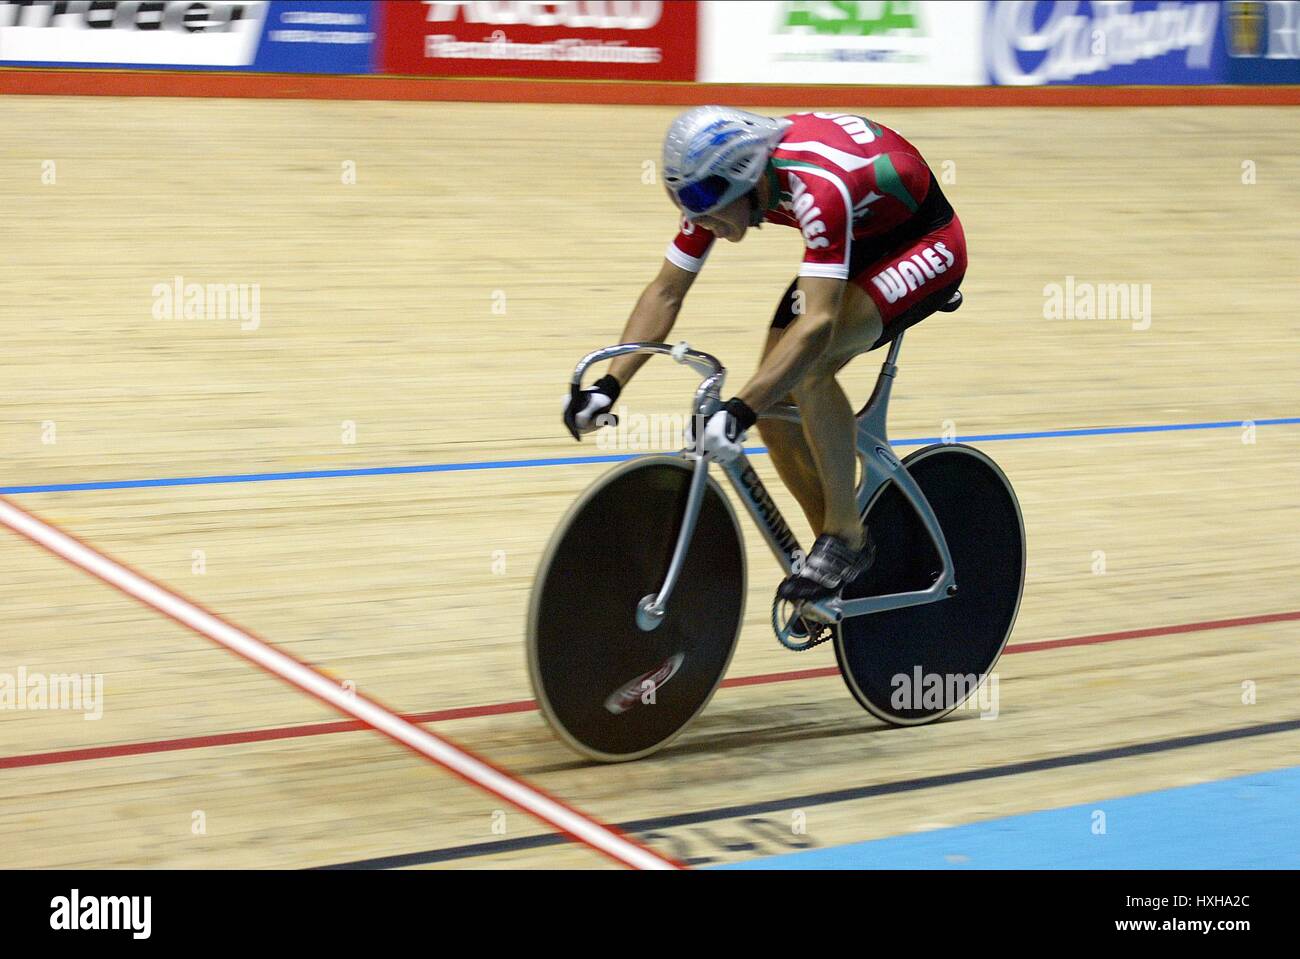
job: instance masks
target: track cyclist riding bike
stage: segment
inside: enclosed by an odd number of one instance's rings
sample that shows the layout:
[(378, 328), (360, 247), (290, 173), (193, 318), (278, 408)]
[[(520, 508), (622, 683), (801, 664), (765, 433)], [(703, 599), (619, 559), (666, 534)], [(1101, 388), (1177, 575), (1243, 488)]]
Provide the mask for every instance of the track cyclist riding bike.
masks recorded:
[[(799, 502), (817, 538), (805, 562), (780, 585), (778, 595), (792, 602), (832, 598), (871, 565), (875, 547), (859, 516), (856, 499), (855, 414), (835, 375), (851, 358), (885, 344), (948, 301), (964, 277), (968, 259), (961, 225), (920, 152), (899, 134), (867, 118), (833, 113), (802, 113), (776, 119), (727, 107), (707, 106), (690, 109), (673, 120), (663, 146), (663, 174), (668, 193), (683, 215), (678, 234), (668, 247), (662, 268), (640, 297), (623, 330), (622, 342), (665, 341), (716, 237), (739, 243), (750, 228), (769, 222), (800, 230), (806, 250), (798, 273), (776, 308), (757, 373), (699, 429), (699, 451), (723, 463), (737, 456), (759, 412), (784, 399), (800, 407), (803, 426), (768, 419), (758, 428), (781, 478)], [(648, 355), (635, 353), (614, 359), (609, 373), (579, 395), (581, 403), (566, 403), (564, 420), (574, 435), (595, 430)]]

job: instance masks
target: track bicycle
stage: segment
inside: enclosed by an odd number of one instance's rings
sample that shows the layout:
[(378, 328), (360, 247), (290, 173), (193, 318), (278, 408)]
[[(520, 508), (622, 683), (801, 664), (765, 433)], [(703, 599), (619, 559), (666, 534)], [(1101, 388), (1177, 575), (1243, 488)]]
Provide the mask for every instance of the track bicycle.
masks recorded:
[[(648, 454), (625, 461), (603, 475), (579, 497), (554, 531), (538, 570), (529, 603), (527, 645), (530, 677), (541, 712), (561, 739), (582, 755), (607, 763), (642, 758), (666, 746), (701, 712), (721, 682), (737, 645), (748, 587), (745, 554), (738, 516), (709, 469), (717, 464), (786, 575), (795, 569), (805, 554), (746, 455), (722, 465), (688, 447), (677, 454)], [(877, 545), (874, 564), (836, 599), (794, 606), (774, 599), (771, 624), (779, 642), (797, 652), (831, 641), (848, 690), (869, 713), (888, 724), (907, 726), (934, 722), (963, 704), (982, 684), (1002, 654), (1018, 612), (1025, 574), (1025, 535), (1019, 504), (1006, 476), (987, 454), (961, 443), (936, 443), (898, 459), (887, 440), (887, 410), (903, 334), (892, 340), (871, 397), (856, 416), (860, 477), (856, 492), (859, 509)], [(720, 407), (725, 368), (715, 357), (680, 344), (625, 343), (594, 351), (580, 360), (569, 382), (574, 403), (588, 368), (630, 353), (668, 355), (702, 375), (690, 412), (705, 419)], [(797, 407), (780, 403), (759, 417), (799, 422)], [(959, 291), (940, 309), (950, 312), (962, 304)]]

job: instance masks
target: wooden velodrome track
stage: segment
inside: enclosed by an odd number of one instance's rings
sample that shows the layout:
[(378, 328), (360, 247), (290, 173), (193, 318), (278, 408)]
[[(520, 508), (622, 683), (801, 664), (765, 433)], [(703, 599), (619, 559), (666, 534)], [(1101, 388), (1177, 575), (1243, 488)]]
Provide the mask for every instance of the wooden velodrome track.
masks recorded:
[[(982, 443), (1017, 486), (1031, 554), (1024, 601), (1000, 674), (997, 720), (964, 711), (928, 728), (889, 730), (861, 711), (836, 676), (829, 646), (799, 656), (779, 648), (767, 622), (776, 569), (752, 528), (746, 622), (727, 686), (673, 748), (640, 763), (597, 767), (574, 758), (530, 707), (522, 628), (532, 574), (555, 520), (607, 464), (562, 465), (36, 492), (20, 488), (127, 480), (543, 459), (620, 452), (571, 442), (558, 420), (565, 378), (579, 355), (616, 340), (627, 309), (658, 265), (675, 220), (659, 185), (642, 181), (673, 108), (46, 98), (0, 99), (0, 208), (6, 228), (0, 286), (6, 337), (0, 483), (14, 502), (543, 788), (690, 863), (721, 863), (1083, 803), (1291, 765), (1300, 747), (1299, 425), (1244, 422), (1297, 417), (1300, 131), (1295, 108), (877, 110), (927, 153), (964, 221), (972, 255), (963, 311), (926, 321), (907, 337), (892, 412), (894, 438), (1032, 434)], [(604, 866), (607, 860), (368, 732), (341, 730), (327, 708), (6, 531), (0, 531), (0, 671), (103, 673), (103, 719), (68, 711), (0, 710), (0, 829), (8, 866)], [(714, 252), (674, 334), (728, 362), (735, 387), (753, 370), (768, 315), (800, 257), (797, 237), (775, 228)], [(259, 284), (261, 321), (153, 318), (154, 285), (186, 282)], [(1044, 286), (1074, 282), (1151, 284), (1151, 320), (1044, 318)], [(632, 412), (681, 413), (695, 381), (681, 368), (655, 360), (624, 397)], [(879, 353), (849, 367), (845, 386), (861, 401), (879, 365)], [(1189, 425), (1197, 428), (1047, 436), (1063, 429)], [(793, 523), (797, 511), (762, 456), (755, 459)]]

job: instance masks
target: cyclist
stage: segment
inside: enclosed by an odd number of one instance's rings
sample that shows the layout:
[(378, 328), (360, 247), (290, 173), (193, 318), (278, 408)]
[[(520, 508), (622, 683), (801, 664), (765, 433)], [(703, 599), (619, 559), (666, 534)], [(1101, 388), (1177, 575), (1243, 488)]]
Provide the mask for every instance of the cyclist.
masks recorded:
[[(663, 147), (663, 176), (667, 192), (683, 216), (658, 274), (641, 295), (624, 328), (621, 341), (666, 341), (688, 291), (717, 237), (739, 243), (750, 229), (767, 221), (801, 231), (805, 253), (797, 275), (778, 304), (757, 372), (699, 431), (699, 450), (724, 463), (740, 454), (746, 432), (757, 423), (757, 413), (782, 400), (799, 405), (802, 425), (766, 420), (758, 427), (778, 472), (806, 514), (817, 540), (802, 566), (779, 586), (779, 595), (791, 602), (832, 597), (870, 565), (875, 549), (855, 506), (856, 430), (853, 408), (835, 376), (848, 359), (882, 345), (947, 302), (963, 280), (968, 258), (961, 224), (919, 151), (896, 132), (868, 118), (836, 113), (803, 113), (773, 118), (727, 107), (707, 106), (687, 110), (671, 123)], [(609, 373), (580, 394), (581, 404), (565, 404), (565, 422), (575, 434), (595, 430), (647, 356), (631, 355), (613, 360)]]

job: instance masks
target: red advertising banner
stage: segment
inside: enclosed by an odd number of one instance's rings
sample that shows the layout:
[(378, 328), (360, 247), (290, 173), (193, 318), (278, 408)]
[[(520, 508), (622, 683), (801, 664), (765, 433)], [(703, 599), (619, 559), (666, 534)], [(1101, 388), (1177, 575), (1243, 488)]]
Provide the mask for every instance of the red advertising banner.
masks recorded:
[(694, 80), (696, 72), (697, 4), (692, 0), (573, 0), (569, 2), (533, 2), (529, 0), (464, 0), (455, 3), (438, 0), (385, 0), (378, 57), (383, 73), (449, 76), (640, 80)]

